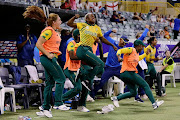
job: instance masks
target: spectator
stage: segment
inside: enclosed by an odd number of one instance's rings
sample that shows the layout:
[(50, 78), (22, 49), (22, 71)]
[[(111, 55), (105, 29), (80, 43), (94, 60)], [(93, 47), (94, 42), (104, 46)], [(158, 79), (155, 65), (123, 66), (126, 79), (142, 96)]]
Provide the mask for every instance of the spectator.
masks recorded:
[(174, 27), (173, 31), (174, 33), (174, 39), (177, 39), (178, 33), (179, 35), (180, 23), (180, 13), (178, 16), (174, 21)]
[(149, 29), (149, 33), (151, 37), (154, 36), (158, 35), (157, 34), (157, 33), (154, 28), (155, 27), (151, 25)]
[(99, 12), (104, 13), (106, 12), (104, 11), (109, 11), (107, 9), (107, 5), (106, 5), (100, 9)]
[(151, 20), (152, 22), (156, 22), (157, 21), (156, 16), (157, 15), (153, 14), (151, 16)]
[(120, 13), (119, 11), (118, 16), (120, 23), (124, 24), (123, 23), (123, 21), (127, 20), (122, 16), (121, 15), (121, 11)]
[(163, 30), (160, 30), (159, 35), (160, 38), (163, 39), (164, 39), (165, 34)]
[(86, 0), (84, 7), (84, 8), (88, 13), (90, 10), (90, 5), (88, 0)]
[(169, 15), (166, 19), (166, 20), (171, 21), (171, 15)]
[(118, 22), (120, 22), (117, 14), (116, 11), (113, 11), (113, 14), (110, 20), (112, 22), (120, 23)]
[(134, 12), (134, 16), (131, 18), (134, 20), (142, 20), (142, 18), (140, 18), (137, 14), (137, 12)]
[(169, 35), (168, 28), (166, 25), (164, 28), (164, 34), (165, 32), (164, 38), (167, 38), (168, 40), (172, 37)]
[(166, 22), (165, 17), (163, 14), (161, 18), (161, 23), (165, 23)]
[(63, 29), (61, 32), (61, 44), (59, 48), (59, 51), (63, 52), (62, 53), (62, 55), (58, 57), (58, 61), (62, 69), (63, 69), (65, 64), (66, 58), (66, 44), (68, 39), (72, 37), (72, 35), (69, 30), (67, 30)]
[[(170, 52), (168, 49), (165, 53), (166, 56), (163, 60), (163, 64), (161, 65), (163, 65), (158, 72), (159, 72), (161, 76), (161, 81), (162, 79), (162, 75), (165, 74), (171, 74), (174, 68), (174, 61), (172, 57), (170, 56)], [(164, 94), (162, 95), (166, 95), (165, 92), (165, 87), (164, 89)], [(162, 89), (163, 91), (163, 86)]]
[(76, 10), (77, 9), (76, 4), (76, 0), (70, 0), (71, 6), (71, 10)]
[(174, 29), (174, 19), (171, 19), (170, 22), (170, 27)]
[(81, 2), (81, 0), (79, 0), (79, 2), (77, 4), (77, 10), (83, 10), (83, 6)]
[(139, 13), (139, 17), (143, 20), (145, 20), (142, 13)]
[(156, 21), (157, 19), (157, 22), (161, 22), (161, 15), (158, 14), (157, 17)]
[(28, 23), (25, 27), (26, 32), (24, 33), (26, 34), (23, 34), (19, 35), (18, 40), (17, 38), (17, 42), (18, 56), (17, 54), (18, 58), (17, 56), (18, 62), (18, 66), (24, 67), (26, 65), (34, 65), (33, 57), (34, 55), (34, 50), (37, 40), (36, 36), (33, 34), (32, 34), (30, 30), (31, 30), (30, 26)]
[(93, 11), (97, 13), (98, 11), (99, 13), (99, 9), (98, 2), (96, 2), (94, 7), (93, 10)]
[(151, 15), (156, 11), (158, 10), (158, 8), (157, 6), (154, 10), (150, 10), (150, 11), (147, 15), (147, 20), (150, 20), (151, 19)]
[(65, 3), (64, 2), (61, 6), (61, 9), (66, 9), (71, 10), (71, 5), (69, 0), (66, 0)]

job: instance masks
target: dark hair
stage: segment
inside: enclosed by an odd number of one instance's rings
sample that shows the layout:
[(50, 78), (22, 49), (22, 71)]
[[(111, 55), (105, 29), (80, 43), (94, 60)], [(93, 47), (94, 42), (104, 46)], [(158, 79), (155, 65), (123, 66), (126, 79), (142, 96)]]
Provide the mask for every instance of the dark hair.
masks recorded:
[(179, 13), (178, 18), (180, 18), (180, 14)]
[[(167, 50), (166, 49), (165, 54), (169, 51), (171, 50)], [(171, 53), (171, 52), (170, 51), (170, 53)]]
[(167, 26), (164, 27), (164, 28), (165, 29)]
[(61, 32), (61, 36), (64, 36), (65, 34), (68, 30), (67, 29), (63, 29)]
[(153, 40), (154, 42), (155, 38), (156, 37), (149, 37), (151, 38), (147, 40), (149, 45), (150, 44), (151, 44)]

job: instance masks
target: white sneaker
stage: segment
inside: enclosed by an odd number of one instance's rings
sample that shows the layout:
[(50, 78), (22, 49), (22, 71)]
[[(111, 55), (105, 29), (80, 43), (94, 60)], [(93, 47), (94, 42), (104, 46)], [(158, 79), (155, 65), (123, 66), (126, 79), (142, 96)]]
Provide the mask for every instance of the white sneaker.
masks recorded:
[(88, 94), (86, 101), (92, 102), (96, 101)]
[(113, 103), (115, 107), (119, 107), (119, 103), (117, 97), (115, 95), (113, 98)]
[(86, 108), (87, 107), (82, 106), (78, 106), (77, 109), (77, 111), (84, 112), (89, 112), (91, 111)]
[(53, 117), (51, 111), (47, 110), (43, 110), (44, 115), (49, 118)]
[(36, 115), (39, 116), (45, 116), (44, 112), (42, 111), (38, 112), (36, 112)]
[(158, 108), (158, 107), (164, 103), (164, 101), (162, 100), (160, 101), (156, 100), (156, 102), (152, 104), (154, 110)]
[(70, 107), (67, 107), (66, 105), (63, 105), (59, 106), (54, 106), (53, 109), (57, 109), (67, 111), (65, 110), (70, 110)]

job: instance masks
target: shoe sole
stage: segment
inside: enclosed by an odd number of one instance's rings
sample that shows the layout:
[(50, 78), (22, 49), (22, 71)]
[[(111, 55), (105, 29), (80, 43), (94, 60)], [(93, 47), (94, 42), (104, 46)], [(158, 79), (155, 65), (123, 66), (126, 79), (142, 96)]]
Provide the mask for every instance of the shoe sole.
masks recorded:
[(155, 111), (158, 107), (159, 109), (159, 106), (161, 106), (164, 102), (165, 101), (161, 101), (163, 102), (155, 108), (154, 109)]

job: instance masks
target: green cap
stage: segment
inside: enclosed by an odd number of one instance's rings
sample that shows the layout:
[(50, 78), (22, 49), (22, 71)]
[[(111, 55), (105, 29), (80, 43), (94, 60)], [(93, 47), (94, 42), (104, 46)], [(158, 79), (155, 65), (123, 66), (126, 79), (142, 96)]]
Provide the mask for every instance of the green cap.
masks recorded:
[(75, 38), (78, 34), (79, 36), (79, 29), (75, 29), (73, 32), (73, 35)]
[(134, 42), (134, 46), (136, 46), (140, 45), (147, 46), (140, 40), (135, 40)]

